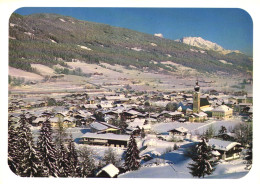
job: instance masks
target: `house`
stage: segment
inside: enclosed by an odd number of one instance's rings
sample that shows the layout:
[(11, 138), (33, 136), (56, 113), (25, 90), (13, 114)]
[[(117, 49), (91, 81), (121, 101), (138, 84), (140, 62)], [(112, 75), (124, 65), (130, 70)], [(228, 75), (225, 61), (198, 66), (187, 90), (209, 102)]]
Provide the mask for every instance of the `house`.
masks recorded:
[(103, 134), (93, 133), (85, 133), (85, 134), (81, 136), (81, 138), (80, 142), (84, 144), (97, 145), (111, 146), (118, 147), (123, 147), (123, 148), (127, 146), (127, 143), (130, 137), (129, 135), (121, 135), (110, 133)]
[(76, 125), (76, 119), (72, 117), (67, 117), (65, 118), (64, 118), (62, 126), (67, 128), (71, 127), (75, 127)]
[(151, 126), (146, 119), (143, 119), (135, 118), (134, 121), (129, 122), (128, 125), (128, 129), (134, 130), (137, 129), (142, 129), (143, 127), (144, 131), (144, 132), (148, 133), (150, 131), (151, 127)]
[(212, 110), (212, 117), (218, 119), (228, 119), (232, 117), (233, 115), (233, 109), (225, 105), (220, 105), (222, 106), (219, 106), (216, 108)]
[(179, 127), (168, 131), (169, 133), (169, 135), (177, 135), (186, 136), (188, 131), (186, 128), (182, 127)]
[(230, 160), (239, 158), (240, 156), (240, 152), (242, 151), (241, 146), (241, 144), (237, 142), (230, 141), (226, 141), (218, 139), (211, 138), (213, 139), (209, 139), (208, 143), (212, 148), (215, 151), (217, 151), (215, 155), (220, 159), (226, 160)]
[(132, 119), (136, 118), (140, 113), (137, 111), (131, 109), (131, 110), (123, 112), (121, 115), (121, 119), (123, 120)]
[(36, 119), (32, 121), (32, 126), (41, 126), (43, 123), (44, 121), (45, 123), (46, 119), (45, 117), (37, 117)]
[(207, 116), (209, 116), (207, 114), (203, 112), (198, 112), (200, 113), (193, 113), (190, 115), (189, 116), (189, 122), (203, 122), (207, 120)]
[(109, 164), (104, 167), (99, 171), (97, 172), (96, 177), (107, 178), (116, 178), (118, 175), (120, 170), (115, 166), (111, 163)]
[(94, 122), (90, 124), (91, 132), (94, 133), (116, 133), (116, 134), (120, 133), (121, 129), (122, 128), (119, 128), (113, 125), (109, 124), (105, 122)]

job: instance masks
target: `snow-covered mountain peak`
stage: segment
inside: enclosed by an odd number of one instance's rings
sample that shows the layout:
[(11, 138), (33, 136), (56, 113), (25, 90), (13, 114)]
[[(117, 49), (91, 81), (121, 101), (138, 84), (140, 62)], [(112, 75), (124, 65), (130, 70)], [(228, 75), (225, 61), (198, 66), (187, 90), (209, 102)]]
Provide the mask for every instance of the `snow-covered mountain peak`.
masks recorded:
[(213, 50), (223, 54), (227, 54), (232, 52), (241, 53), (240, 51), (236, 50), (227, 50), (222, 47), (216, 43), (206, 40), (200, 37), (184, 37), (176, 41), (187, 44), (189, 45), (198, 47), (202, 49), (209, 50)]

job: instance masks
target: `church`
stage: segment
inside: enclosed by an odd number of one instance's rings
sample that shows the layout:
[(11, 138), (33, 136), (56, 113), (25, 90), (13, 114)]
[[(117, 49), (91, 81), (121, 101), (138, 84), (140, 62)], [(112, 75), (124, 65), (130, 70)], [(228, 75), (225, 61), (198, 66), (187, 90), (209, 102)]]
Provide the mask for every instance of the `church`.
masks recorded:
[(190, 114), (189, 115), (189, 121), (192, 122), (203, 122), (207, 120), (207, 115), (206, 113), (201, 111), (201, 107), (208, 106), (209, 106), (209, 103), (207, 99), (201, 98), (200, 87), (198, 83), (198, 81), (196, 81), (196, 85), (194, 86), (193, 101), (192, 113)]

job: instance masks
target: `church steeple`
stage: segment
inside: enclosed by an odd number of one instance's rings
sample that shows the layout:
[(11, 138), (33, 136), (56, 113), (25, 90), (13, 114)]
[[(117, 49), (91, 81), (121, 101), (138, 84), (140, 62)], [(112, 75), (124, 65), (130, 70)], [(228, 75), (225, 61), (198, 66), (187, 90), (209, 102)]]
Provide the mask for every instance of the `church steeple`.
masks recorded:
[(195, 90), (193, 96), (193, 113), (199, 113), (200, 111), (200, 91), (199, 93), (200, 87), (198, 83), (198, 79), (196, 82), (196, 86), (195, 84), (194, 89)]
[(197, 92), (199, 92), (200, 88), (199, 84), (198, 86), (198, 81), (197, 79), (196, 84), (194, 87), (194, 90)]

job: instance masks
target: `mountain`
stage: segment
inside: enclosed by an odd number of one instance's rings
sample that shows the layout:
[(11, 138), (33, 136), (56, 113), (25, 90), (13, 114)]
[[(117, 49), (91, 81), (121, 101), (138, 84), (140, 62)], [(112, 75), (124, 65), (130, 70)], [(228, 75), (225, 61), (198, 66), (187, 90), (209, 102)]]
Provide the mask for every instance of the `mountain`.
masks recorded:
[(71, 17), (54, 14), (35, 14), (24, 16), (14, 13), (10, 16), (9, 25), (9, 64), (11, 67), (37, 73), (35, 69), (30, 66), (33, 64), (41, 64), (50, 67), (60, 64), (59, 65), (69, 69), (68, 62), (79, 61), (87, 63), (99, 63), (118, 64), (127, 67), (133, 66), (142, 71), (146, 68), (151, 71), (163, 72), (165, 73), (178, 72), (175, 66), (164, 64), (166, 60), (176, 64), (191, 68), (203, 73), (209, 73), (224, 72), (228, 74), (244, 74), (251, 73), (253, 64), (252, 59), (241, 53), (231, 53), (224, 55), (212, 50), (201, 50), (197, 47), (192, 46), (149, 34), (143, 33), (128, 29), (97, 23), (79, 20)]
[(184, 37), (176, 41), (178, 42), (187, 44), (193, 46), (208, 50), (212, 50), (220, 53), (225, 55), (233, 52), (236, 53), (241, 53), (240, 51), (236, 50), (227, 50), (222, 47), (219, 45), (210, 41), (204, 39), (200, 37)]

